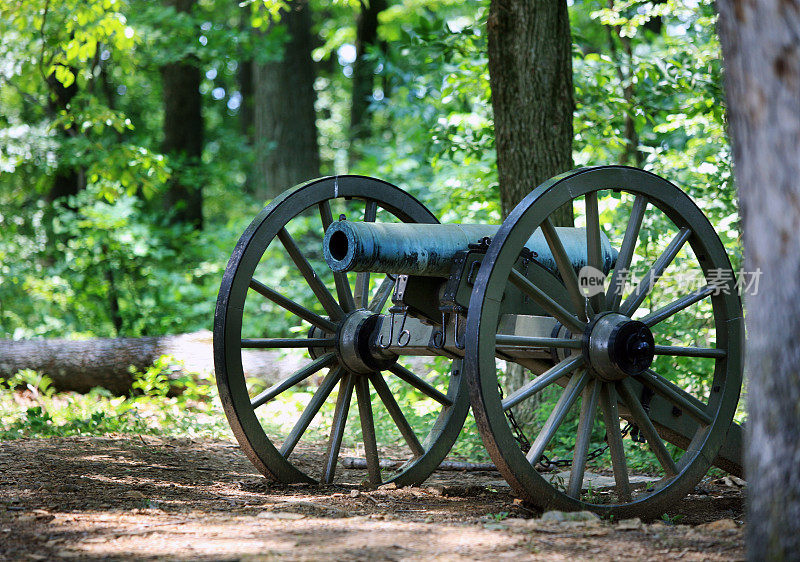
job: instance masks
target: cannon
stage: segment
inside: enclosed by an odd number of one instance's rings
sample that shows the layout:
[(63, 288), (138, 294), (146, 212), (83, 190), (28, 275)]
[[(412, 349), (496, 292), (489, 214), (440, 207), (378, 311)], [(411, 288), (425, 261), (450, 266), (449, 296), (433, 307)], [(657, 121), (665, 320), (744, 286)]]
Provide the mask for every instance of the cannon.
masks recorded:
[[(471, 407), (487, 453), (517, 495), (545, 509), (588, 509), (608, 517), (653, 517), (694, 488), (713, 464), (741, 476), (741, 427), (734, 423), (742, 379), (743, 317), (737, 282), (724, 247), (706, 216), (681, 189), (654, 174), (622, 165), (578, 169), (551, 179), (531, 191), (500, 225), (441, 224), (423, 204), (401, 189), (377, 179), (350, 175), (317, 179), (292, 188), (273, 200), (250, 224), (235, 247), (222, 280), (214, 321), (214, 358), (221, 401), (232, 430), (246, 455), (264, 475), (283, 482), (336, 483), (347, 479), (336, 466), (344, 449), (362, 458), (369, 484), (419, 485), (438, 467), (455, 443)], [(295, 372), (268, 387), (249, 378), (242, 368), (242, 349), (305, 349), (307, 361)], [(554, 218), (572, 205), (573, 225), (554, 225)], [(346, 441), (345, 427), (351, 417), (361, 425)], [(595, 484), (591, 476), (603, 472), (609, 484)], [(514, 388), (504, 383), (508, 373), (517, 373)], [(644, 465), (651, 474), (648, 478), (633, 477)], [(324, 441), (324, 455), (312, 453)], [(630, 275), (641, 269), (638, 283)]]

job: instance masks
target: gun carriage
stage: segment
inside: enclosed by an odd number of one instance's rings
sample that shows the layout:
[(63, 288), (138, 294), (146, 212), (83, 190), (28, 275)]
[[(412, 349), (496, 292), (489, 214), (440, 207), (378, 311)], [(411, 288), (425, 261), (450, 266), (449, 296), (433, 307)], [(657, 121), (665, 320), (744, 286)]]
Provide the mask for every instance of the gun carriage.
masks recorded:
[[(420, 484), (437, 468), (455, 442), (471, 406), (486, 449), (499, 470), (518, 495), (544, 508), (585, 509), (616, 517), (653, 516), (694, 488), (713, 463), (741, 476), (741, 428), (732, 422), (742, 382), (743, 315), (727, 253), (709, 221), (686, 194), (665, 179), (634, 168), (610, 166), (582, 169), (558, 176), (535, 188), (500, 225), (441, 224), (417, 199), (384, 181), (360, 176), (337, 176), (310, 181), (282, 193), (259, 214), (240, 238), (224, 274), (216, 309), (214, 334), (215, 364), (223, 407), (241, 447), (261, 473), (284, 482), (334, 482), (348, 414), (358, 412), (360, 442), (370, 483), (394, 482), (399, 486)], [(290, 376), (262, 391), (249, 382), (242, 367), (242, 352), (248, 348), (307, 349), (310, 359)], [(376, 406), (390, 420), (399, 443), (391, 455), (405, 454), (407, 460), (399, 470), (383, 467), (375, 430)], [(292, 454), (304, 440), (320, 439), (310, 429), (323, 408), (333, 409), (325, 453), (314, 463)], [(671, 283), (658, 302), (652, 294), (676, 257), (706, 281), (691, 292)], [(307, 401), (285, 406), (293, 411), (293, 425), (280, 433), (263, 409), (279, 408), (285, 390), (305, 384)], [(547, 392), (556, 399), (541, 423), (520, 426), (513, 415)], [(607, 453), (614, 484), (599, 491), (586, 483), (587, 464)], [(625, 436), (646, 444), (658, 474), (643, 486), (629, 477), (641, 457), (640, 447)], [(675, 333), (671, 319), (688, 310), (702, 317), (695, 334)], [(527, 380), (505, 396), (497, 377), (512, 368), (521, 369)], [(432, 379), (414, 358), (422, 355), (449, 364), (448, 375)], [(571, 203), (576, 227), (553, 226), (553, 214)], [(547, 455), (555, 441), (569, 444), (573, 457), (554, 462)], [(587, 290), (585, 272), (608, 274), (607, 289)], [(674, 377), (668, 371), (674, 358), (689, 358), (690, 377)], [(633, 265), (649, 265), (640, 283), (628, 288), (625, 277)], [(269, 338), (288, 319), (294, 333)], [(644, 243), (655, 247), (652, 257), (635, 250)], [(563, 479), (557, 477), (556, 464), (570, 469)]]

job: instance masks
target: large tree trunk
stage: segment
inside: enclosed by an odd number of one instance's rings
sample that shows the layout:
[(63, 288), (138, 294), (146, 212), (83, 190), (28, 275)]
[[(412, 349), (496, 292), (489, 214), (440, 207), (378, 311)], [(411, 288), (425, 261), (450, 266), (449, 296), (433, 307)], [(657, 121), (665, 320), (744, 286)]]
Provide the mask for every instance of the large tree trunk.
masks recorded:
[(387, 8), (387, 0), (361, 0), (361, 8), (357, 22), (356, 47), (356, 59), (353, 65), (352, 86), (352, 96), (350, 134), (351, 140), (362, 138), (368, 135), (370, 122), (369, 117), (369, 108), (374, 86), (374, 80), (375, 64), (367, 58), (368, 50), (378, 43), (378, 15)]
[[(162, 149), (170, 158), (173, 174), (164, 196), (164, 204), (166, 209), (173, 212), (174, 219), (180, 223), (193, 225), (198, 229), (202, 229), (202, 183), (199, 176), (204, 139), (204, 127), (202, 113), (202, 98), (199, 90), (202, 76), (196, 57), (188, 57), (165, 65), (161, 69), (164, 109), (164, 138)], [(178, 12), (191, 13), (197, 0), (166, 0), (167, 5), (175, 8)]]
[[(505, 215), (536, 186), (547, 179), (572, 168), (573, 114), (573, 93), (570, 28), (566, 2), (562, 0), (491, 0), (488, 22), (488, 60), (497, 152), (497, 161), (502, 208)], [(571, 208), (565, 211), (564, 223), (572, 224)]]
[(720, 34), (726, 66), (726, 82), (736, 179), (743, 216), (746, 272), (761, 272), (758, 290), (746, 295), (748, 410), (746, 445), (746, 472), (748, 476), (748, 555), (751, 560), (797, 560), (800, 555), (800, 370), (800, 228), (800, 21), (800, 0), (755, 0), (748, 2), (719, 0)]
[[(504, 217), (535, 187), (549, 178), (572, 168), (573, 112), (574, 105), (573, 94), (570, 24), (565, 0), (491, 0), (488, 21), (488, 57), (502, 210)], [(530, 381), (530, 374), (518, 364), (508, 363), (504, 387), (510, 393)], [(529, 399), (524, 406), (512, 409), (522, 427), (531, 425), (538, 402)], [(572, 204), (567, 204), (553, 218), (556, 225), (569, 226), (573, 224)]]
[(289, 37), (285, 45), (284, 55), (281, 61), (254, 65), (254, 110), (256, 141), (256, 163), (257, 175), (255, 188), (258, 195), (266, 199), (272, 198), (298, 182), (317, 177), (320, 170), (316, 123), (314, 82), (315, 74), (311, 53), (313, 45), (311, 30), (311, 15), (307, 0), (295, 0), (289, 3), (289, 10), (282, 12), (280, 25), (285, 26)]

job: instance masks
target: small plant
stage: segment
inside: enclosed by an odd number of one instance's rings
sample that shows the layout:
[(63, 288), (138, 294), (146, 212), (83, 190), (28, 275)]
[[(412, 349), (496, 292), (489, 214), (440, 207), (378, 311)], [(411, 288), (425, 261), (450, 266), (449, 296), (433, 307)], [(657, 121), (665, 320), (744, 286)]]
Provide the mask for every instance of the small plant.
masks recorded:
[(597, 492), (594, 488), (591, 480), (588, 484), (586, 496), (586, 501), (589, 503), (597, 503), (599, 499), (599, 496)]
[(669, 525), (674, 525), (678, 524), (685, 516), (681, 514), (677, 514), (673, 516), (671, 516), (665, 512), (661, 517), (662, 521)]
[(488, 517), (495, 521), (499, 522), (505, 520), (510, 514), (509, 512), (505, 511), (501, 512), (489, 514), (488, 513)]
[(560, 473), (555, 473), (550, 479), (550, 483), (556, 488), (563, 492), (566, 492), (566, 483), (564, 477), (559, 474)]
[(49, 413), (40, 406), (27, 408), (26, 417), (22, 424), (19, 424), (20, 428), (28, 426), (32, 432), (47, 434), (51, 432), (53, 424), (53, 420)]
[(52, 379), (46, 375), (37, 372), (30, 369), (23, 369), (8, 379), (7, 383), (9, 388), (13, 389), (22, 387), (27, 389), (37, 397), (41, 395), (51, 397), (55, 390), (52, 387)]
[(168, 373), (172, 368), (173, 360), (171, 356), (162, 355), (145, 372), (139, 372), (131, 367), (131, 372), (134, 376), (134, 380), (132, 384), (132, 388), (141, 392), (142, 395), (153, 397), (166, 397), (169, 393), (171, 389), (170, 379)]

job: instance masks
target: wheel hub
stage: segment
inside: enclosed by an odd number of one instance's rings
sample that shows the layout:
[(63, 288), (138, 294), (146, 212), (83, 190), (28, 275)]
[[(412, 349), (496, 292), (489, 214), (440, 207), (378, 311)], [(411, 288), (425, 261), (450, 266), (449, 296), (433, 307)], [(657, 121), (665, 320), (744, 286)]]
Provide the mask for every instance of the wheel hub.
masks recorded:
[(380, 354), (374, 344), (379, 325), (380, 315), (366, 310), (360, 309), (346, 315), (342, 320), (336, 334), (336, 344), (335, 351), (341, 363), (350, 371), (357, 374), (368, 374), (372, 372), (385, 370), (397, 360), (397, 356), (386, 357)]
[(609, 313), (595, 319), (588, 328), (584, 336), (583, 347), (584, 356), (593, 373), (602, 379), (611, 381), (641, 374), (650, 366), (653, 360), (655, 347), (652, 333), (645, 324), (616, 313)]

